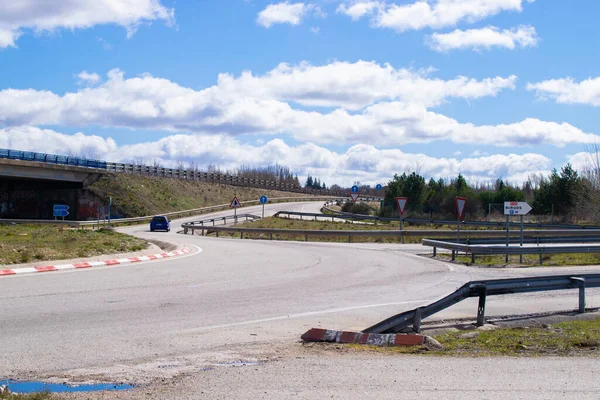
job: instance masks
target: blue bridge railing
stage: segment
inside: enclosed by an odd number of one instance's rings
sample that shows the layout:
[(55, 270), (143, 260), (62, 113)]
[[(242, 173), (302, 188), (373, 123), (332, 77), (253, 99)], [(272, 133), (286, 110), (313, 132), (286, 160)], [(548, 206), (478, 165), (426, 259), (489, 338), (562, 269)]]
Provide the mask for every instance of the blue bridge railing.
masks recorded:
[(83, 158), (67, 156), (56, 155), (26, 151), (4, 149), (0, 149), (0, 158), (48, 163), (75, 166), (102, 169), (107, 169), (107, 161), (92, 160)]

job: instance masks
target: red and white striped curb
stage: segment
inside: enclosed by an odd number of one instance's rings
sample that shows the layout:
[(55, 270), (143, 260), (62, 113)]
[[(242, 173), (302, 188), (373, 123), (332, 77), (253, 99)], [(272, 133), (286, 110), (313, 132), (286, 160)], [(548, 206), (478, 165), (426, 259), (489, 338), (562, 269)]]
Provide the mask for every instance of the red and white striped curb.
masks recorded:
[(324, 342), (348, 344), (361, 344), (377, 346), (408, 346), (423, 345), (425, 342), (425, 336), (416, 334), (380, 334), (331, 330), (316, 328), (312, 328), (300, 337), (301, 339), (308, 342)]
[(168, 252), (144, 256), (119, 259), (71, 264), (67, 264), (51, 266), (43, 266), (0, 270), (0, 276), (15, 275), (42, 272), (49, 272), (74, 269), (83, 269), (102, 266), (110, 266), (150, 261), (184, 255), (192, 251), (188, 248), (184, 248), (181, 250), (177, 250), (172, 252)]

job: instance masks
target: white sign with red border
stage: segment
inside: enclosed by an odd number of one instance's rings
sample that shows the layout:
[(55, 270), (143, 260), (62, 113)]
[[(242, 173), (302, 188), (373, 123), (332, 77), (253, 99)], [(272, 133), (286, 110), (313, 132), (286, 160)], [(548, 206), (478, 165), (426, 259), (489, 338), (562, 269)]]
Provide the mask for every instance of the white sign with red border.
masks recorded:
[(234, 196), (234, 198), (231, 203), (230, 206), (230, 208), (237, 208), (241, 207), (241, 204), (237, 198), (237, 196)]
[(408, 198), (406, 197), (397, 197), (396, 200), (400, 215), (404, 215), (405, 208), (407, 204), (408, 200)]
[(457, 196), (455, 200), (456, 209), (458, 216), (458, 220), (462, 220), (464, 212), (467, 199), (463, 197), (459, 197)]
[(356, 202), (359, 196), (359, 193), (351, 193), (350, 195), (354, 203), (355, 202)]

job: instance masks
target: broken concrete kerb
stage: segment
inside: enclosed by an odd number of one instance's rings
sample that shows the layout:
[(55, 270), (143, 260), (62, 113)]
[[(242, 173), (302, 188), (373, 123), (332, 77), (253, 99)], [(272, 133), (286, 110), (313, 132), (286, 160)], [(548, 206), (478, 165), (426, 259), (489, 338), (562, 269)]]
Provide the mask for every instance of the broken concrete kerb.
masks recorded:
[(380, 334), (331, 330), (316, 328), (312, 328), (300, 337), (304, 342), (325, 342), (347, 344), (361, 344), (377, 346), (410, 346), (423, 345), (425, 342), (425, 336), (416, 334)]

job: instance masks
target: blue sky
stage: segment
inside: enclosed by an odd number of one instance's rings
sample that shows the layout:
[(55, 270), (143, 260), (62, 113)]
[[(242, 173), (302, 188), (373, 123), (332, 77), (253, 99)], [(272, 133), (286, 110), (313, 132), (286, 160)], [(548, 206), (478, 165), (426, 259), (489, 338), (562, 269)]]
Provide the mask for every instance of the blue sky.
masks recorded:
[(143, 161), (173, 165), (179, 162), (232, 169), (241, 164), (263, 165), (281, 163), (300, 173), (319, 176), (329, 184), (349, 185), (356, 180), (371, 184), (386, 182), (396, 173), (417, 169), (426, 176), (451, 177), (461, 173), (478, 182), (500, 177), (518, 183), (533, 173), (544, 173), (571, 160), (577, 168), (585, 165), (585, 149), (597, 143), (600, 97), (597, 44), (599, 33), (595, 20), (600, 4), (590, 0), (580, 0), (567, 7), (557, 0), (398, 0), (394, 1), (350, 0), (279, 1), (66, 0), (55, 6), (42, 0), (9, 0), (0, 7), (0, 147), (91, 156), (115, 161)]

